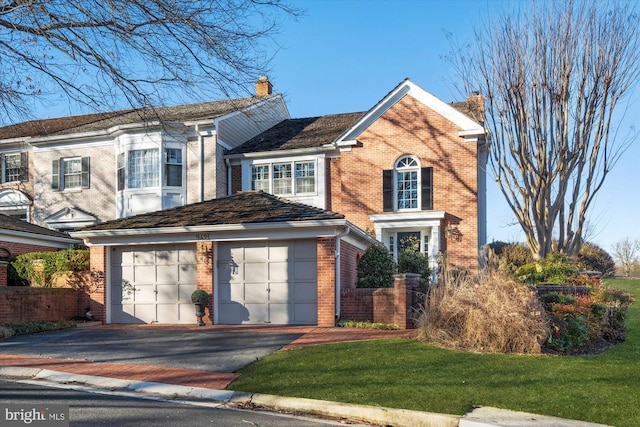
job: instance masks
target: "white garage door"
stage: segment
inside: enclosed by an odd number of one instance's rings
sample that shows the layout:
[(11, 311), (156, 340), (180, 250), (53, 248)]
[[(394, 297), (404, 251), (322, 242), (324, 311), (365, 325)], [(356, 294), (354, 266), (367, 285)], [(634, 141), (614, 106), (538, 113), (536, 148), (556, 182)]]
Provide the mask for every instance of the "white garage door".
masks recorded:
[(295, 240), (291, 241), (219, 243), (218, 248), (218, 300), (217, 307), (219, 324), (288, 324), (317, 325), (317, 260), (315, 240)]
[(183, 245), (152, 245), (117, 247), (111, 248), (111, 323), (158, 323), (167, 324), (192, 323), (196, 321), (194, 305), (190, 302), (190, 295), (196, 288), (196, 255), (195, 244)]

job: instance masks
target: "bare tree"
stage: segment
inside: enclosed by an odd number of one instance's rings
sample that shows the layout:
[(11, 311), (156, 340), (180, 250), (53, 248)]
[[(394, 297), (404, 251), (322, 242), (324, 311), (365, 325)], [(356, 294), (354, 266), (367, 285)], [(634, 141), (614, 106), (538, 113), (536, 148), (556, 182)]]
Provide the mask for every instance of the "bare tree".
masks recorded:
[(24, 116), (33, 97), (62, 93), (71, 101), (83, 103), (94, 109), (109, 107), (160, 105), (164, 98), (180, 93), (210, 99), (211, 93), (233, 95), (241, 92), (244, 85), (264, 73), (270, 59), (266, 44), (276, 32), (281, 18), (298, 15), (299, 11), (277, 0), (27, 0), (0, 1), (0, 108), (5, 122), (12, 121), (14, 115)]
[(630, 277), (631, 272), (635, 264), (638, 264), (638, 256), (640, 252), (640, 241), (636, 240), (631, 240), (627, 238), (613, 244), (613, 250), (614, 256), (623, 270), (626, 277)]
[(479, 28), (469, 54), (459, 50), (450, 57), (460, 74), (465, 92), (480, 91), (486, 98), (486, 126), (489, 135), (490, 151), (489, 160), (495, 179), (523, 230), (529, 247), (537, 259), (544, 258), (552, 249), (552, 241), (563, 253), (576, 256), (583, 242), (588, 212), (606, 177), (631, 140), (616, 134), (622, 111), (619, 105), (639, 76), (640, 56), (638, 15), (627, 2), (590, 2), (566, 0), (555, 2), (532, 2), (530, 8), (509, 12)]

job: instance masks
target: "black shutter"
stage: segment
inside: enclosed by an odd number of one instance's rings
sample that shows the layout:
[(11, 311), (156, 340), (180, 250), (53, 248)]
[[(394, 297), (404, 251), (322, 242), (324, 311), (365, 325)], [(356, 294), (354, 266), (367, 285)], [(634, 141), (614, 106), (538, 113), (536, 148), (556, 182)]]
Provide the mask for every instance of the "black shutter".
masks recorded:
[(61, 186), (60, 185), (60, 165), (61, 161), (59, 160), (53, 160), (52, 163), (52, 189), (56, 190), (60, 190)]
[(421, 169), (421, 209), (424, 210), (433, 210), (433, 167), (426, 167)]
[(81, 185), (83, 189), (88, 189), (90, 186), (90, 158), (88, 157), (82, 157), (81, 161), (82, 165)]
[(393, 182), (394, 170), (383, 170), (383, 211), (386, 212), (394, 211)]
[(28, 169), (28, 153), (26, 152), (21, 152), (20, 155), (21, 155), (20, 174), (20, 181), (25, 182), (29, 180)]

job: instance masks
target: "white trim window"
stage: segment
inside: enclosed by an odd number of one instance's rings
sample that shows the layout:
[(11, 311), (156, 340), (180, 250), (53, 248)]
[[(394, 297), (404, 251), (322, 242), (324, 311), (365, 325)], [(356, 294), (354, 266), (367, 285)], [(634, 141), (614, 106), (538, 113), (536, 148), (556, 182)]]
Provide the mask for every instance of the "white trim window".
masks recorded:
[(52, 161), (52, 189), (59, 191), (88, 189), (90, 186), (90, 157), (71, 157), (57, 159)]
[(26, 151), (21, 153), (3, 154), (2, 157), (2, 182), (5, 183), (27, 181), (28, 175), (27, 155)]
[(269, 165), (253, 165), (252, 167), (251, 190), (261, 190), (268, 193), (270, 190)]
[(251, 166), (251, 189), (269, 192), (275, 195), (294, 195), (313, 194), (317, 192), (317, 182), (316, 161), (300, 161), (298, 162), (281, 162), (270, 164), (255, 164)]
[(182, 185), (183, 166), (182, 157), (182, 150), (178, 148), (164, 148), (164, 167), (165, 171), (164, 176), (164, 185), (172, 187), (181, 187)]
[(128, 170), (129, 174), (128, 179), (128, 188), (138, 188), (159, 187), (159, 149), (141, 149), (139, 150), (130, 150), (128, 153)]
[(419, 191), (420, 185), (419, 176), (420, 166), (418, 162), (415, 158), (407, 156), (399, 159), (395, 166), (396, 176), (396, 190), (397, 210), (414, 209), (418, 209), (419, 203)]

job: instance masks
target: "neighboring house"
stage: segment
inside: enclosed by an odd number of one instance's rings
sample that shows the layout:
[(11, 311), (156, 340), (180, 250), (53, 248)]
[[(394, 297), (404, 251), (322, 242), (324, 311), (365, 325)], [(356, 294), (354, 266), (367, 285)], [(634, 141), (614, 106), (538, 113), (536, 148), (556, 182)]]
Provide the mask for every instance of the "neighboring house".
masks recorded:
[(256, 84), (256, 97), (161, 108), (131, 110), (31, 121), (0, 128), (0, 152), (2, 156), (2, 183), (0, 187), (0, 211), (52, 229), (67, 231), (113, 219), (199, 202), (228, 194), (228, 177), (222, 154), (285, 119), (290, 117), (281, 95), (272, 93), (271, 83), (263, 75)]
[(419, 242), (421, 251), (429, 257), (432, 266), (437, 266), (438, 254), (447, 252), (448, 262), (455, 268), (474, 269), (478, 266), (478, 250), (486, 241), (485, 165), (487, 160), (482, 106), (483, 98), (476, 95), (461, 103), (447, 104), (406, 79), (367, 112), (286, 120), (234, 149), (228, 151), (226, 157), (232, 168), (232, 191), (261, 190), (286, 198), (344, 214), (349, 221), (372, 234), (396, 255), (405, 237), (413, 237)]
[(33, 252), (40, 252), (55, 251), (63, 249), (70, 249), (77, 245), (82, 244), (82, 241), (71, 237), (67, 234), (41, 227), (27, 222), (20, 219), (2, 214), (0, 214), (0, 286), (5, 286), (7, 283), (7, 265), (6, 261), (18, 255)]
[(207, 291), (212, 297), (209, 303), (209, 318), (216, 324), (287, 324), (333, 326), (340, 313), (341, 269), (349, 269), (352, 275), (358, 257), (375, 239), (345, 219), (343, 215), (281, 198), (259, 191), (250, 191), (175, 208), (111, 221), (71, 233), (74, 237), (81, 238), (90, 246), (92, 270), (97, 277), (104, 277), (103, 285), (92, 296), (91, 310), (95, 317), (110, 323), (195, 323), (195, 312), (189, 296), (197, 288)]

